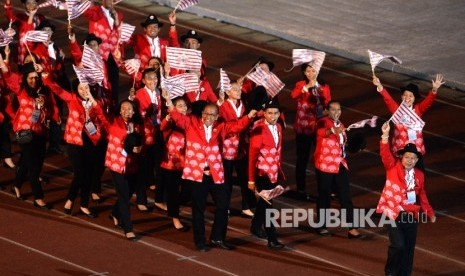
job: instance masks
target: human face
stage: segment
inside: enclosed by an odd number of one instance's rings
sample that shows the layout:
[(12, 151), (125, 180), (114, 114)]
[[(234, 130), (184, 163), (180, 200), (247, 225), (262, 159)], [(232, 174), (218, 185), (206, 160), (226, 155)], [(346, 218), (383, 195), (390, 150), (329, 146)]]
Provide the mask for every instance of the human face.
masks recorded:
[(124, 121), (128, 122), (129, 121), (130, 121), (134, 113), (134, 110), (132, 104), (128, 102), (123, 102), (120, 109), (120, 114)]
[(190, 49), (192, 49), (197, 50), (200, 46), (200, 44), (198, 40), (193, 38), (187, 38), (184, 43), (185, 47), (185, 48)]
[(260, 63), (262, 64), (259, 64), (259, 67), (266, 72), (269, 73), (270, 71), (268, 64), (264, 63)]
[(31, 88), (37, 88), (38, 84), (39, 77), (37, 73), (38, 72), (32, 72), (30, 73), (29, 73), (26, 79), (27, 81), (28, 86)]
[(403, 166), (407, 171), (413, 169), (416, 164), (418, 160), (417, 154), (409, 152), (405, 152), (402, 156), (401, 161), (401, 163)]
[(153, 72), (145, 74), (145, 75), (142, 81), (148, 89), (153, 90), (151, 91), (155, 90), (156, 87), (158, 83), (158, 79), (156, 74)]
[(317, 75), (318, 77), (318, 72), (313, 68), (311, 66), (307, 66), (304, 72), (304, 74), (309, 81), (312, 82), (316, 81)]
[(88, 40), (87, 44), (95, 53), (99, 53), (99, 45), (97, 41), (93, 40), (89, 41)]
[(264, 117), (267, 123), (271, 125), (275, 125), (276, 124), (278, 119), (280, 115), (280, 112), (278, 108), (267, 108), (264, 112)]
[(27, 0), (24, 4), (26, 11), (29, 12), (34, 10), (37, 9), (37, 1), (35, 0)]
[(341, 113), (341, 107), (339, 103), (335, 102), (333, 103), (331, 103), (328, 110), (328, 117), (333, 120), (335, 121), (339, 120)]
[(202, 120), (203, 122), (206, 126), (210, 126), (217, 120), (218, 116), (218, 109), (213, 106), (212, 106), (208, 105), (210, 106), (206, 106), (202, 112)]
[(87, 100), (89, 96), (90, 92), (90, 88), (88, 84), (80, 83), (78, 86), (78, 93), (81, 98)]
[(183, 100), (178, 100), (174, 106), (177, 112), (178, 112), (185, 115), (187, 114), (187, 105), (185, 101)]
[(41, 29), (42, 31), (47, 32), (49, 36), (48, 38), (50, 41), (52, 34), (53, 36), (53, 32), (52, 28), (48, 27), (45, 27)]
[(158, 24), (148, 24), (144, 29), (146, 35), (152, 38), (156, 38), (158, 35), (160, 29), (159, 28)]
[(113, 0), (102, 0), (102, 6), (103, 6), (108, 9), (112, 8), (113, 6)]
[(157, 70), (159, 69), (160, 65), (159, 61), (157, 59), (153, 58), (149, 60), (148, 68), (149, 66), (149, 68), (153, 68)]
[(241, 99), (241, 87), (236, 83), (232, 83), (231, 88), (231, 90), (225, 93), (227, 94), (229, 99), (236, 101)]
[(407, 105), (407, 106), (411, 107), (414, 104), (415, 98), (414, 94), (411, 91), (405, 90), (401, 98)]

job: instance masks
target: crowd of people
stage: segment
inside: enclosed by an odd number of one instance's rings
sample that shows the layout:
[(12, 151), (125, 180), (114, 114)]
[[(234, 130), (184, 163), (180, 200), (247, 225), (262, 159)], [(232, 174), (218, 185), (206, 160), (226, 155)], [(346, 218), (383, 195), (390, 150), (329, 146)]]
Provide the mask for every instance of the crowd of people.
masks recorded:
[[(269, 249), (279, 249), (285, 246), (278, 241), (276, 228), (266, 224), (266, 210), (273, 208), (272, 201), (256, 195), (263, 190), (272, 190), (285, 178), (282, 168), (283, 131), (286, 126), (278, 100), (261, 84), (253, 82), (245, 76), (231, 82), (228, 88), (217, 93), (212, 88), (206, 76), (206, 61), (203, 57), (200, 70), (183, 70), (172, 67), (167, 61), (167, 46), (198, 50), (204, 40), (195, 29), (179, 37), (176, 28), (176, 13), (169, 13), (169, 38), (158, 36), (163, 25), (154, 14), (149, 14), (141, 24), (144, 32), (132, 34), (128, 41), (121, 42), (119, 38), (124, 18), (115, 8), (112, 0), (102, 0), (101, 5), (94, 3), (82, 14), (89, 22), (88, 34), (82, 44), (77, 41), (73, 28), (68, 26), (69, 40), (68, 47), (75, 69), (83, 68), (83, 54), (90, 49), (103, 65), (100, 69), (103, 78), (99, 81), (76, 78), (74, 72), (66, 72), (63, 50), (52, 41), (54, 25), (38, 12), (38, 0), (21, 0), (25, 11), (16, 13), (12, 9), (11, 0), (6, 0), (4, 13), (18, 32), (17, 58), (11, 57), (12, 45), (3, 47), (0, 57), (1, 78), (0, 141), (5, 166), (17, 169), (12, 191), (18, 200), (23, 200), (21, 186), (26, 179), (31, 186), (34, 207), (49, 209), (42, 187), (40, 174), (47, 152), (62, 153), (58, 143), (62, 138), (66, 143), (73, 174), (63, 211), (70, 215), (79, 194), (79, 212), (92, 219), (98, 215), (89, 207), (89, 199), (101, 201), (101, 178), (106, 168), (110, 171), (117, 198), (109, 217), (114, 225), (122, 228), (127, 239), (133, 241), (138, 239), (132, 225), (130, 208), (132, 195), (136, 194), (136, 206), (139, 211), (148, 212), (147, 191), (155, 191), (155, 207), (167, 212), (176, 230), (187, 232), (191, 228), (179, 216), (180, 203), (189, 201), (192, 208), (192, 227), (195, 249), (207, 252), (207, 244), (228, 250), (235, 248), (226, 239), (230, 203), (234, 182), (241, 188), (241, 216), (251, 219), (251, 234), (267, 240)], [(348, 211), (348, 222), (354, 221), (346, 156), (347, 128), (341, 121), (341, 103), (331, 97), (330, 85), (319, 77), (322, 61), (311, 60), (300, 65), (303, 78), (295, 84), (290, 96), (296, 103), (296, 118), (294, 127), (296, 138), (296, 191), (308, 199), (306, 188), (306, 172), (310, 159), (314, 162), (318, 194), (317, 210), (325, 210), (331, 207), (331, 194), (336, 193), (342, 208)], [(377, 210), (397, 222), (397, 227), (389, 227), (390, 244), (385, 272), (394, 275), (407, 275), (411, 274), (416, 234), (416, 222), (405, 222), (402, 218), (410, 216), (417, 218), (421, 208), (435, 222), (435, 217), (424, 190), (423, 158), (425, 150), (421, 128), (399, 123), (394, 124), (393, 138), (389, 140), (390, 125), (388, 121), (382, 128), (380, 150), (387, 178)], [(410, 84), (402, 89), (402, 103), (420, 117), (432, 104), (444, 79), (438, 74), (432, 82), (432, 90), (424, 100), (415, 104), (420, 95), (417, 85)], [(175, 97), (162, 84), (162, 79), (185, 73), (196, 73), (199, 88)], [(399, 105), (374, 75), (373, 82), (391, 114), (395, 114)], [(215, 202), (214, 223), (207, 243), (204, 214), (209, 193)], [(119, 70), (129, 74), (134, 84), (127, 98), (122, 99), (119, 82)], [(124, 47), (131, 47), (141, 66), (132, 73), (124, 65)], [(31, 42), (24, 39), (27, 31), (39, 30), (49, 34), (46, 42)], [(16, 166), (12, 161), (10, 134), (12, 130), (22, 153)], [(271, 73), (275, 63), (262, 56), (252, 69)], [(349, 228), (347, 236), (351, 239), (363, 239), (364, 235), (356, 228)], [(332, 235), (324, 223), (316, 232), (324, 237)], [(67, 117), (62, 116), (67, 109)]]

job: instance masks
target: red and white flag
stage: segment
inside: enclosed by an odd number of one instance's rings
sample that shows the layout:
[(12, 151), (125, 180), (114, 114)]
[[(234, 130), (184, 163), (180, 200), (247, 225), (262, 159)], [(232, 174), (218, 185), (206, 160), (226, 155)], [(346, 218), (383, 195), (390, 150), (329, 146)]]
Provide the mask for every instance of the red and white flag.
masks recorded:
[(56, 8), (58, 8), (60, 4), (60, 2), (56, 0), (49, 0), (43, 3), (38, 5), (38, 8), (43, 8), (47, 7), (52, 6)]
[(220, 69), (220, 81), (218, 86), (220, 89), (220, 91), (225, 92), (230, 91), (232, 87), (231, 84), (231, 82), (226, 72), (221, 68)]
[(84, 67), (90, 68), (94, 68), (98, 69), (103, 72), (104, 65), (103, 60), (100, 55), (94, 52), (90, 47), (85, 44), (84, 47), (82, 58), (81, 60)]
[(25, 36), (24, 39), (25, 41), (34, 42), (47, 42), (49, 39), (49, 33), (45, 31), (28, 31)]
[(422, 130), (425, 125), (425, 122), (414, 112), (413, 108), (408, 107), (403, 101), (399, 106), (398, 108), (392, 116), (391, 119), (395, 124), (401, 124), (410, 129), (418, 130)]
[(198, 76), (194, 73), (186, 73), (182, 74), (179, 74), (175, 76), (167, 78), (161, 77), (161, 86), (165, 88), (170, 95), (171, 100), (172, 99), (179, 96), (183, 96), (187, 92), (197, 92), (199, 89), (199, 81)]
[(0, 47), (6, 46), (7, 45), (13, 41), (13, 37), (8, 36), (1, 28), (0, 30)]
[(180, 0), (177, 5), (175, 9), (183, 10), (187, 9), (187, 8), (192, 6), (198, 4), (198, 1), (196, 0)]
[(266, 72), (262, 69), (260, 67), (256, 67), (255, 71), (247, 75), (247, 77), (258, 85), (262, 85), (266, 90), (268, 95), (272, 98), (276, 96), (284, 87), (285, 85), (274, 73), (270, 72)]
[(167, 61), (172, 68), (183, 70), (189, 70), (200, 71), (202, 64), (202, 52), (197, 50), (192, 49), (188, 49), (173, 47), (167, 47), (166, 50)]
[(96, 68), (84, 68), (73, 65), (74, 70), (80, 82), (80, 83), (84, 83), (92, 85), (96, 84), (100, 84), (103, 81), (104, 77), (103, 72)]
[(120, 36), (119, 41), (121, 42), (125, 42), (129, 41), (136, 27), (132, 25), (126, 23), (122, 23), (119, 30), (120, 32)]
[(370, 119), (366, 119), (352, 124), (347, 127), (347, 130), (349, 130), (353, 128), (361, 128), (365, 126), (367, 123), (370, 127), (374, 127), (376, 126), (376, 122), (378, 118), (377, 116), (374, 116)]
[(68, 19), (71, 20), (76, 18), (83, 14), (84, 12), (92, 6), (92, 2), (87, 0), (83, 2), (82, 2), (78, 0), (66, 0), (66, 4), (68, 11)]
[(388, 59), (395, 64), (402, 64), (402, 61), (396, 57), (391, 55), (384, 55), (373, 52), (369, 50), (368, 50), (370, 62), (372, 69), (373, 73), (375, 68), (375, 67), (384, 60), (387, 59)]
[(127, 59), (129, 60), (125, 60), (124, 63), (125, 68), (128, 74), (132, 75), (137, 73), (139, 71), (141, 63), (139, 59)]
[(290, 190), (289, 186), (288, 186), (285, 188), (284, 189), (281, 185), (277, 185), (276, 187), (270, 190), (263, 190), (258, 193), (259, 196), (268, 201), (273, 199), (282, 194), (286, 191)]
[(293, 59), (293, 65), (294, 67), (305, 63), (311, 63), (312, 68), (319, 72), (321, 68), (325, 58), (326, 53), (321, 51), (306, 49), (293, 49), (292, 55)]

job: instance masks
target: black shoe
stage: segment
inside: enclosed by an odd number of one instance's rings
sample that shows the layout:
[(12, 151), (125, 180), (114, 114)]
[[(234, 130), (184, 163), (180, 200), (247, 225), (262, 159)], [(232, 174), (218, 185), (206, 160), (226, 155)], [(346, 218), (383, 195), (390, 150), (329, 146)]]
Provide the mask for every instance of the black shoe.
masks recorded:
[(64, 152), (58, 147), (51, 147), (53, 148), (49, 148), (47, 152), (49, 154), (64, 154)]
[(127, 234), (132, 232), (127, 232), (129, 233), (125, 233), (126, 237), (127, 240), (130, 241), (134, 242), (139, 240), (139, 237), (138, 236), (134, 234), (134, 236), (128, 237)]
[(263, 239), (267, 239), (268, 236), (267, 236), (266, 232), (262, 229), (257, 229), (251, 228), (251, 234), (258, 238)]
[(182, 226), (181, 228), (177, 228), (175, 227), (176, 230), (182, 232), (187, 232), (191, 229), (190, 228), (189, 226)]
[(42, 205), (39, 205), (34, 199), (33, 204), (34, 206), (43, 210), (48, 210), (52, 209), (46, 204)]
[(69, 209), (64, 207), (63, 210), (64, 208), (64, 213), (68, 215), (72, 214), (71, 213), (71, 210), (73, 209), (69, 208)]
[(348, 233), (348, 239), (358, 239), (362, 240), (366, 238), (366, 235), (362, 234), (355, 235), (350, 233), (349, 231)]
[(322, 236), (327, 237), (332, 236), (332, 233), (328, 231), (329, 230), (325, 228), (321, 228), (317, 230), (317, 233)]
[(281, 249), (285, 246), (283, 244), (278, 241), (268, 241), (268, 247), (271, 249)]
[(16, 200), (23, 201), (24, 201), (24, 197), (21, 195), (18, 196), (15, 190), (15, 187), (13, 187), (12, 186), (11, 191), (14, 195), (16, 199)]
[[(136, 207), (139, 212), (146, 213), (150, 211), (150, 209), (144, 204), (137, 204), (137, 205)], [(140, 205), (145, 206), (146, 209), (142, 209), (138, 206)]]
[(226, 250), (232, 250), (236, 248), (233, 245), (229, 244), (226, 242), (221, 240), (215, 241), (216, 240), (211, 240), (211, 244), (214, 246), (216, 246)]
[(99, 204), (103, 202), (104, 201), (102, 197), (100, 197), (97, 199), (95, 199), (91, 197), (92, 202)]
[(85, 213), (80, 207), (80, 213), (90, 218), (96, 218), (97, 216), (96, 214), (90, 211), (88, 212), (90, 213)]
[(246, 218), (252, 219), (254, 215), (250, 210), (250, 212), (251, 214), (246, 213), (243, 211), (241, 211), (241, 217)]
[(195, 246), (196, 250), (200, 252), (206, 252), (210, 250), (206, 247), (206, 245), (205, 244), (199, 244)]
[(11, 166), (9, 165), (5, 162), (3, 162), (3, 167), (8, 169), (15, 170), (16, 170), (17, 166), (15, 165), (16, 166)]

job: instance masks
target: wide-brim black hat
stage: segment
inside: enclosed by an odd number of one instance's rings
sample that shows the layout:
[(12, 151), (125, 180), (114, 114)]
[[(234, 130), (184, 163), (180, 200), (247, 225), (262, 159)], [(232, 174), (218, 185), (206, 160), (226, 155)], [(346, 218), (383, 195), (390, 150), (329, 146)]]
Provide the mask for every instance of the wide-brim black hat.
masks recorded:
[(95, 41), (100, 45), (102, 43), (102, 39), (101, 38), (96, 36), (95, 34), (91, 33), (89, 33), (86, 38), (85, 37), (84, 43), (88, 45), (90, 42), (91, 41)]
[(135, 132), (132, 132), (126, 136), (124, 143), (124, 149), (126, 152), (127, 153), (133, 153), (133, 151), (134, 147), (138, 147), (142, 145), (142, 136)]
[(419, 98), (420, 97), (419, 88), (418, 86), (412, 83), (410, 83), (406, 86), (401, 88), (401, 92), (403, 93), (405, 91), (409, 91), (413, 93), (415, 97), (415, 98)]
[(143, 23), (142, 21), (141, 26), (145, 28), (149, 25), (152, 24), (157, 24), (159, 28), (163, 26), (163, 23), (161, 22), (159, 22), (158, 18), (153, 14), (149, 14), (149, 15)]
[(24, 63), (21, 67), (21, 73), (24, 74), (28, 74), (32, 72), (35, 72), (36, 71), (34, 65), (34, 63), (32, 62), (27, 62), (29, 63)]
[(277, 108), (278, 110), (282, 110), (281, 109), (278, 99), (277, 101), (277, 98), (273, 98), (266, 102), (264, 106), (264, 110), (268, 109), (269, 108)]
[(184, 43), (186, 39), (191, 38), (195, 39), (200, 43), (204, 42), (203, 41), (202, 36), (201, 38), (195, 30), (189, 30), (186, 34), (181, 36), (180, 39), (183, 43)]
[(415, 144), (411, 143), (407, 143), (404, 148), (398, 151), (397, 154), (401, 156), (405, 153), (408, 152), (416, 154), (417, 158), (421, 158), (422, 156), (422, 155), (418, 150)]
[(257, 62), (259, 63), (257, 64), (267, 64), (269, 68), (270, 72), (271, 71), (274, 69), (274, 65), (275, 66), (273, 62), (268, 59), (267, 57), (260, 57)]
[[(22, 3), (25, 4), (27, 0), (21, 0)], [(40, 0), (36, 0), (37, 3), (41, 1)]]
[(42, 29), (47, 27), (51, 28), (54, 33), (56, 28), (51, 22), (47, 20), (42, 20), (40, 24), (36, 27), (36, 30), (42, 30)]

